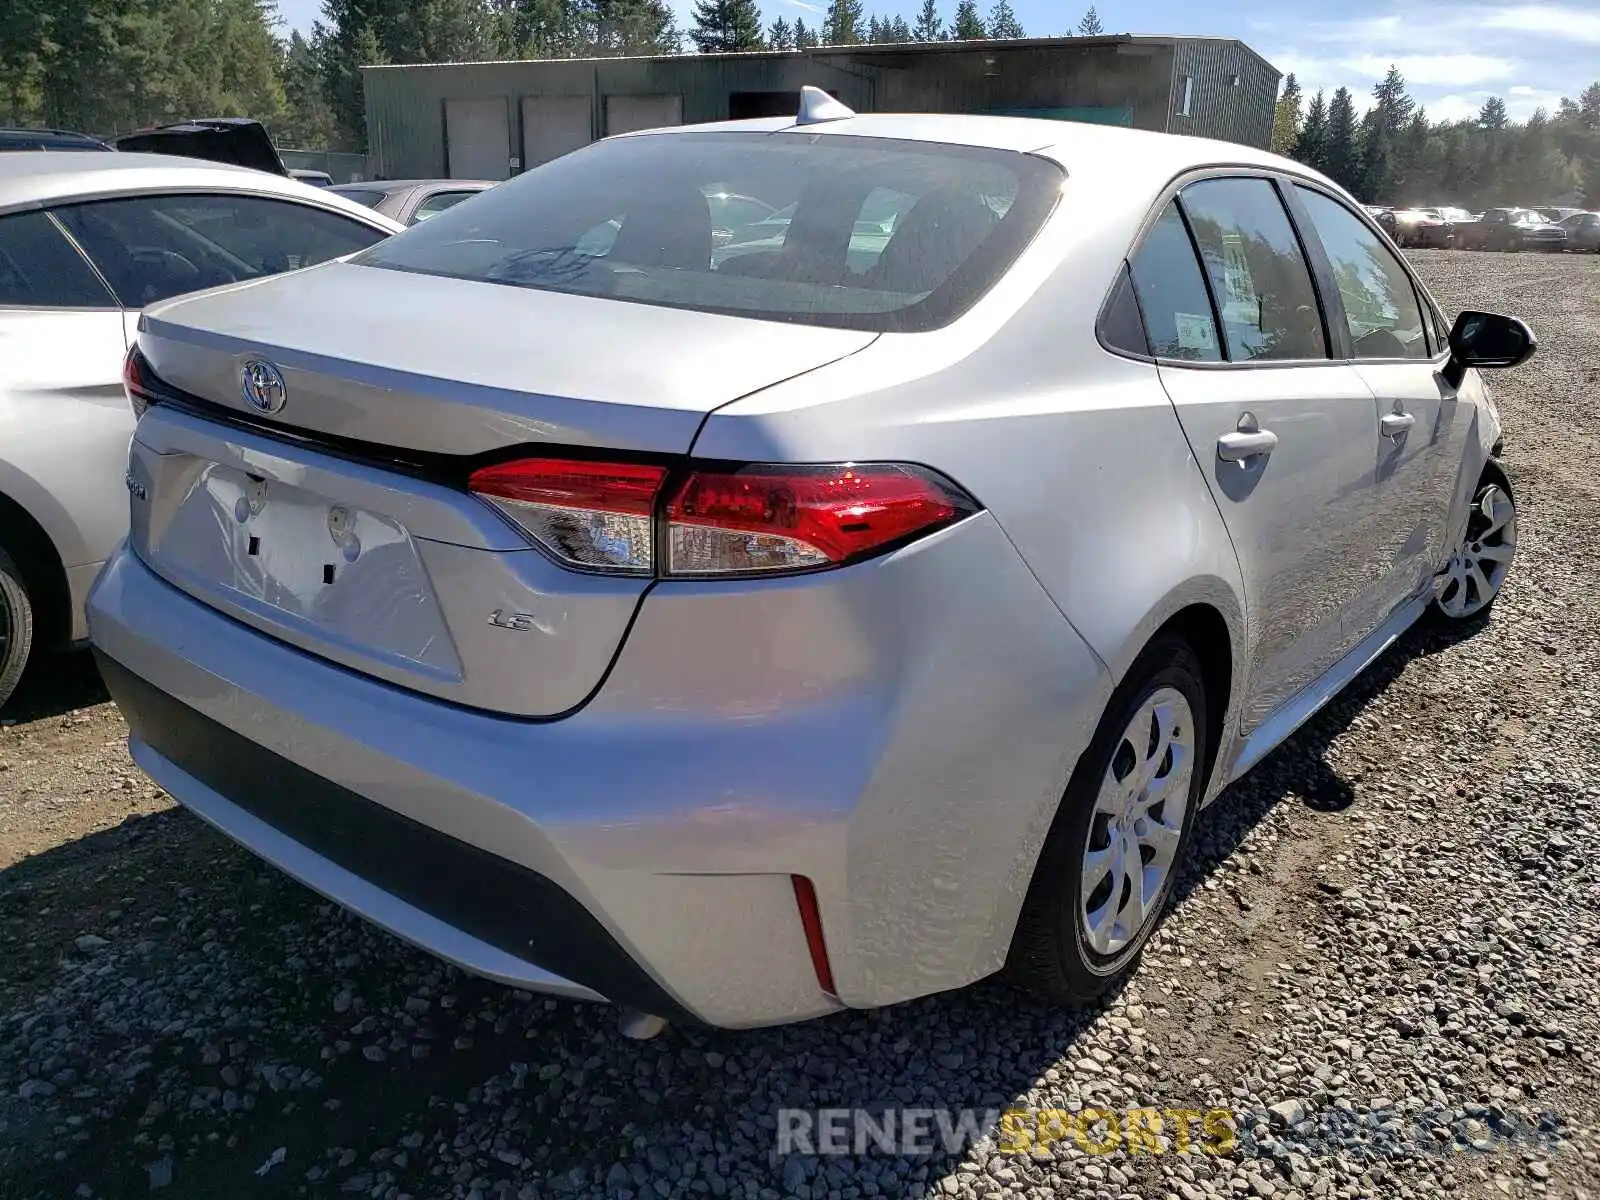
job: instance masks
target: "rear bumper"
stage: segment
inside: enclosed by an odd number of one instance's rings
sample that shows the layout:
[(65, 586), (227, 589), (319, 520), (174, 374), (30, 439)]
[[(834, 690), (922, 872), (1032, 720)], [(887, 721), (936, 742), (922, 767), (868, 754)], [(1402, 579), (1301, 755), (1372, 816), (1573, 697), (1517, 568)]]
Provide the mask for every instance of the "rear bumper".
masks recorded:
[[(608, 680), (584, 710), (556, 722), (507, 719), (420, 696), (333, 665), (252, 630), (167, 585), (125, 548), (108, 563), (88, 601), (91, 633), (113, 695), (128, 715), (134, 758), (182, 804), (296, 878), (408, 940), (475, 973), (529, 989), (616, 1001), (671, 1017), (727, 1026), (770, 1024), (900, 1000), (964, 984), (1001, 966), (1044, 831), (1110, 688), (1101, 666), (1054, 607), (987, 513), (882, 559), (828, 575), (737, 585), (658, 585), (644, 603)], [(823, 993), (810, 958), (790, 876), (813, 880), (838, 994)]]

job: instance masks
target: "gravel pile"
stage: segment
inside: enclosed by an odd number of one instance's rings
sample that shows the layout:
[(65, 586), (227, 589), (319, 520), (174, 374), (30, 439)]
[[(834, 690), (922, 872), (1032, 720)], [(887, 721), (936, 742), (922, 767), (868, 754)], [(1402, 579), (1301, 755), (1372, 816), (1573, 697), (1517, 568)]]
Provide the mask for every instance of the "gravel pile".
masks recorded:
[[(1418, 252), (1414, 258), (1446, 308), (1491, 307), (1527, 316), (1544, 342), (1535, 362), (1495, 380), (1522, 514), (1518, 563), (1490, 625), (1467, 639), (1419, 629), (1201, 820), (1197, 860), (1134, 982), (1099, 1012), (1056, 1013), (992, 984), (890, 1010), (741, 1035), (673, 1028), (647, 1044), (622, 1040), (607, 1009), (523, 995), (467, 978), (348, 917), (238, 851), (171, 805), (130, 767), (108, 706), (60, 707), (36, 681), (21, 722), (0, 731), (0, 1196), (67, 1196), (674, 1197), (1074, 1196), (1078, 1197), (1600, 1196), (1600, 984), (1600, 555), (1599, 418), (1600, 258)], [(1022, 1146), (1038, 1122), (1002, 1123), (975, 1143), (926, 1155), (774, 1153), (782, 1109), (1060, 1109), (1049, 1146)], [(1069, 1114), (1149, 1106), (1168, 1114), (1120, 1143)]]

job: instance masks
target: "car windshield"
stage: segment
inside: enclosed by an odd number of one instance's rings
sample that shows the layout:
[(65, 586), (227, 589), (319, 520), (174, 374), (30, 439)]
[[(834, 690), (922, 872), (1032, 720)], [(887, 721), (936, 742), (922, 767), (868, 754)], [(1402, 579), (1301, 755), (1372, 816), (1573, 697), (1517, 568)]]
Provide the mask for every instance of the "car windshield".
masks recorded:
[(870, 330), (922, 330), (951, 321), (992, 287), (1035, 233), (1060, 194), (1061, 171), (1046, 160), (1015, 152), (839, 135), (682, 134), (641, 135), (606, 141), (549, 162), (356, 257), (360, 265), (774, 320)]

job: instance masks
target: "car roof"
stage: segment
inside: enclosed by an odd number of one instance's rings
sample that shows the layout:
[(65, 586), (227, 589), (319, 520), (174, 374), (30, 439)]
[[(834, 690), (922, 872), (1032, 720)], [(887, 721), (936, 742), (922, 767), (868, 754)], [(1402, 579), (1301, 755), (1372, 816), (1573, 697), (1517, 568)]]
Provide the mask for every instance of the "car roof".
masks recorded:
[[(0, 127), (0, 148), (50, 149), (58, 151), (77, 149), (102, 152), (111, 151), (112, 147), (99, 139), (80, 132), (57, 129), (35, 129)], [(26, 143), (21, 148), (16, 143)]]
[(344, 197), (329, 198), (329, 188), (316, 188), (292, 179), (244, 167), (170, 155), (131, 153), (21, 151), (0, 155), (0, 212), (130, 193), (218, 189), (304, 201), (310, 200), (397, 231), (399, 225)]
[(357, 190), (381, 192), (387, 194), (391, 194), (418, 187), (439, 185), (443, 187), (465, 189), (481, 189), (491, 187), (494, 181), (479, 180), (434, 178), (436, 179), (370, 180), (353, 181), (334, 185), (337, 190)]
[(1058, 161), (1077, 182), (1105, 185), (1123, 195), (1129, 185), (1156, 191), (1179, 173), (1205, 166), (1242, 166), (1284, 171), (1330, 183), (1326, 177), (1292, 160), (1236, 143), (1099, 124), (1034, 118), (954, 114), (857, 114), (852, 117), (800, 125), (790, 116), (678, 126), (618, 135), (623, 138), (714, 132), (796, 133), (897, 139), (1033, 153)]

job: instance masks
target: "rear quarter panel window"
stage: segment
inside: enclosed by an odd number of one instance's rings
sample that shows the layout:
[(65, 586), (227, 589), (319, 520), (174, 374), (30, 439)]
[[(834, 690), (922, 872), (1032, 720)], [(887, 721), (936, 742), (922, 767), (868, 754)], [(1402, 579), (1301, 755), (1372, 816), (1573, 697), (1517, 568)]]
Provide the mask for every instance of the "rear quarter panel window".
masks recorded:
[(1168, 205), (1130, 260), (1132, 280), (1144, 321), (1151, 354), (1163, 358), (1195, 361), (1220, 361), (1223, 356), (1210, 301), (1195, 249), (1183, 219), (1175, 204)]
[(1219, 178), (1199, 181), (1184, 188), (1180, 199), (1193, 231), (1216, 300), (1229, 361), (1326, 359), (1327, 349), (1318, 301), (1308, 264), (1274, 184), (1263, 178)]

